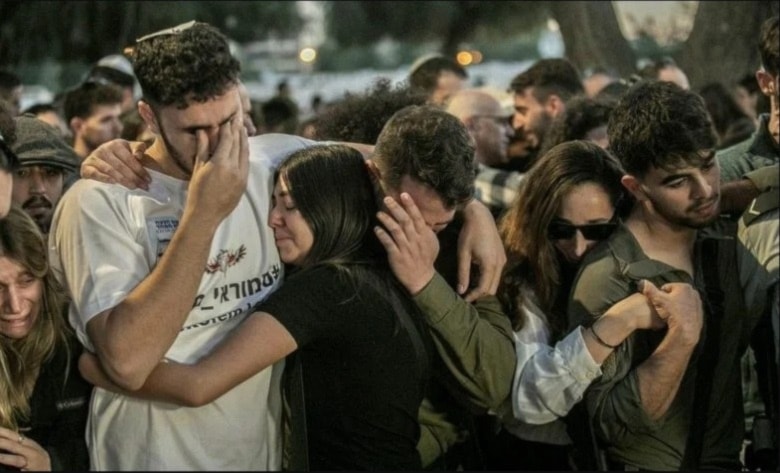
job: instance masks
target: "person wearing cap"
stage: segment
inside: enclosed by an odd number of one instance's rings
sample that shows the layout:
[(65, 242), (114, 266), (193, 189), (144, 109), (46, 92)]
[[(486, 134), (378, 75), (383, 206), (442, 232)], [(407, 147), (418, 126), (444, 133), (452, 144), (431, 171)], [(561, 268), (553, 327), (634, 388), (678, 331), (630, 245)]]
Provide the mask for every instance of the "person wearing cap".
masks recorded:
[(119, 87), (122, 91), (122, 98), (121, 109), (122, 115), (136, 108), (136, 96), (135, 92), (136, 78), (131, 63), (125, 56), (118, 54), (113, 54), (102, 58), (93, 66), (89, 73), (85, 82), (95, 82), (106, 85), (114, 85)]
[(428, 103), (439, 106), (444, 106), (454, 94), (463, 88), (468, 78), (466, 70), (455, 61), (439, 54), (430, 54), (419, 57), (411, 66), (408, 79), (411, 88), (425, 93), (428, 97)]
[(42, 233), (48, 234), (54, 209), (63, 193), (66, 175), (75, 172), (79, 162), (78, 156), (74, 151), (60, 136), (54, 128), (31, 115), (25, 114), (14, 119), (16, 127), (16, 139), (11, 148), (19, 160), (19, 167), (15, 170), (13, 184), (12, 201), (22, 207), (37, 223)]

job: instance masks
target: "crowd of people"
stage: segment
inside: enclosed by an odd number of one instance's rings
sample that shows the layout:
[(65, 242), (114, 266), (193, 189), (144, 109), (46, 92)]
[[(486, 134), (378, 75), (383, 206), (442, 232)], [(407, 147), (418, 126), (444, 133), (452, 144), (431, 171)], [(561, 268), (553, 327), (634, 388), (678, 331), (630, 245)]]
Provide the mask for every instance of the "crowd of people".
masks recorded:
[[(504, 92), (469, 85), (468, 71), (439, 53), (416, 60), (405, 83), (394, 85), (381, 77), (365, 91), (347, 93), (303, 120), (285, 82), (266, 103), (252, 102), (240, 78), (241, 66), (218, 28), (194, 21), (142, 37), (124, 54), (100, 59), (79, 85), (63, 93), (56, 102), (19, 110), (19, 78), (9, 71), (0, 72), (0, 372), (0, 469), (33, 470), (619, 470), (776, 469), (778, 465), (778, 367), (780, 363), (780, 240), (780, 46), (777, 17), (768, 18), (756, 38), (761, 61), (738, 91), (716, 82), (692, 91), (684, 71), (670, 59), (657, 60), (623, 79), (604, 66), (582, 73), (566, 58), (541, 59), (516, 75)], [(759, 94), (769, 109), (756, 109)]]

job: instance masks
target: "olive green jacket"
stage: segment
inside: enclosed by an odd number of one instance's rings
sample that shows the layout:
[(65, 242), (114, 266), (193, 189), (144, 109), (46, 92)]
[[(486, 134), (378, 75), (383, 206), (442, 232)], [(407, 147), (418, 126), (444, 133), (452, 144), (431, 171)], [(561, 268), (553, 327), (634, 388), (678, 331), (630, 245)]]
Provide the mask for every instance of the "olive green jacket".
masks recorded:
[[(746, 315), (735, 262), (735, 242), (733, 238), (703, 238), (701, 232), (695, 247), (695, 279), (678, 269), (648, 258), (627, 228), (622, 223), (609, 239), (596, 247), (586, 256), (572, 290), (568, 311), (570, 329), (589, 324), (616, 302), (636, 292), (636, 282), (645, 278), (660, 286), (667, 282), (687, 282), (697, 287), (703, 302), (705, 327), (700, 340), (689, 361), (677, 394), (666, 414), (659, 420), (651, 420), (642, 409), (636, 367), (650, 357), (665, 335), (666, 331), (637, 330), (602, 364), (602, 375), (586, 391), (585, 402), (594, 431), (614, 468), (626, 465), (653, 470), (680, 470), (690, 434), (694, 429), (703, 429), (701, 456), (694, 461), (695, 469), (739, 468), (739, 457), (744, 431), (744, 421), (740, 375), (740, 357), (746, 348), (756, 320)], [(714, 359), (712, 373), (702, 381), (697, 375), (703, 364), (705, 346)], [(708, 406), (703, 423), (694, 425), (694, 407), (706, 399)], [(709, 395), (693, 400), (697, 382), (701, 382)], [(704, 343), (708, 336), (713, 336), (713, 345)]]

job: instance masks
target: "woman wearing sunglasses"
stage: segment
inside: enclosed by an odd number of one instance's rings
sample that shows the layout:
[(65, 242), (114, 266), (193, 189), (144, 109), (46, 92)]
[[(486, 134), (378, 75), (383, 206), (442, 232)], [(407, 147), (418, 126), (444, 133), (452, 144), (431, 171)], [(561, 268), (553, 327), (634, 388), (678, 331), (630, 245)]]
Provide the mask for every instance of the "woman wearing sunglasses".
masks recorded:
[(569, 141), (556, 146), (547, 152), (531, 169), (520, 186), (516, 200), (499, 223), (499, 228), (507, 253), (508, 262), (498, 295), (514, 326), (517, 362), (511, 400), (514, 419), (504, 420), (504, 429), (520, 439), (521, 449), (507, 434), (503, 440), (516, 446), (503, 451), (518, 451), (514, 464), (539, 468), (569, 469), (567, 447), (571, 442), (563, 419), (580, 399), (590, 382), (601, 374), (600, 366), (622, 340), (638, 328), (661, 328), (665, 323), (649, 308), (644, 295), (636, 294), (616, 304), (590, 327), (577, 329), (567, 335), (566, 305), (573, 280), (583, 256), (598, 243), (608, 238), (618, 223), (622, 209), (629, 203), (620, 181), (623, 173), (618, 161), (597, 145), (584, 141)]
[[(507, 386), (506, 402), (493, 413), (501, 420), (502, 427), (497, 434), (481, 440), (487, 470), (567, 470), (572, 468), (569, 458), (571, 452), (578, 469), (593, 469), (590, 440), (577, 436), (579, 452), (572, 450), (567, 425), (574, 425), (576, 434), (588, 423), (563, 422), (592, 381), (601, 374), (600, 366), (622, 341), (637, 329), (657, 329), (666, 325), (651, 305), (665, 313), (674, 312), (686, 302), (676, 295), (666, 294), (645, 281), (643, 290), (617, 303), (589, 328), (579, 327), (567, 335), (566, 307), (570, 289), (581, 259), (590, 249), (609, 236), (618, 224), (622, 206), (628, 204), (620, 181), (623, 173), (617, 161), (599, 146), (586, 141), (570, 141), (553, 147), (525, 175), (513, 204), (498, 224), (509, 259), (498, 292), (505, 313), (512, 319), (517, 364), (514, 372), (503, 371), (489, 361), (497, 353), (474, 338), (478, 327), (490, 323), (478, 315), (472, 306), (452, 295), (450, 309), (437, 320), (425, 319), (438, 342), (436, 349), (456, 359), (468, 344), (481, 346), (482, 365), (470, 369), (489, 371), (495, 386)], [(380, 212), (381, 223), (391, 230), (390, 234), (378, 233), (387, 250), (394, 273), (413, 295), (430, 281), (437, 249), (434, 236), (419, 219), (413, 202), (388, 206), (393, 218)], [(455, 372), (459, 379), (475, 374)]]

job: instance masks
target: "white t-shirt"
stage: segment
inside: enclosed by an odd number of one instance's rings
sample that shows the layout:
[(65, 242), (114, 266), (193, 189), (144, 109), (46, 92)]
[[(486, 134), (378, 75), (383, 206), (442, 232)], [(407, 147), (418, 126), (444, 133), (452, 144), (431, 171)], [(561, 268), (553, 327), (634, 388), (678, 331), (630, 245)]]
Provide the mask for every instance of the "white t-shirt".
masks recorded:
[[(280, 427), (280, 382), (282, 363), (267, 368), (205, 407), (189, 408), (131, 398), (96, 388), (91, 403), (90, 416), (86, 434), (93, 470), (279, 470), (281, 462)], [(82, 343), (92, 350), (85, 328), (90, 318), (117, 305), (150, 273), (170, 240), (183, 212), (188, 183), (151, 170), (152, 180), (149, 191), (132, 190), (91, 180), (79, 180), (63, 197), (55, 213), (50, 234), (50, 259), (57, 275), (72, 296), (69, 319)], [(194, 362), (208, 352), (247, 316), (251, 307), (278, 287), (284, 271), (267, 221), (274, 168), (291, 152), (316, 143), (288, 135), (262, 135), (250, 139), (250, 171), (247, 189), (234, 211), (218, 227), (192, 310), (165, 358), (179, 362)]]

